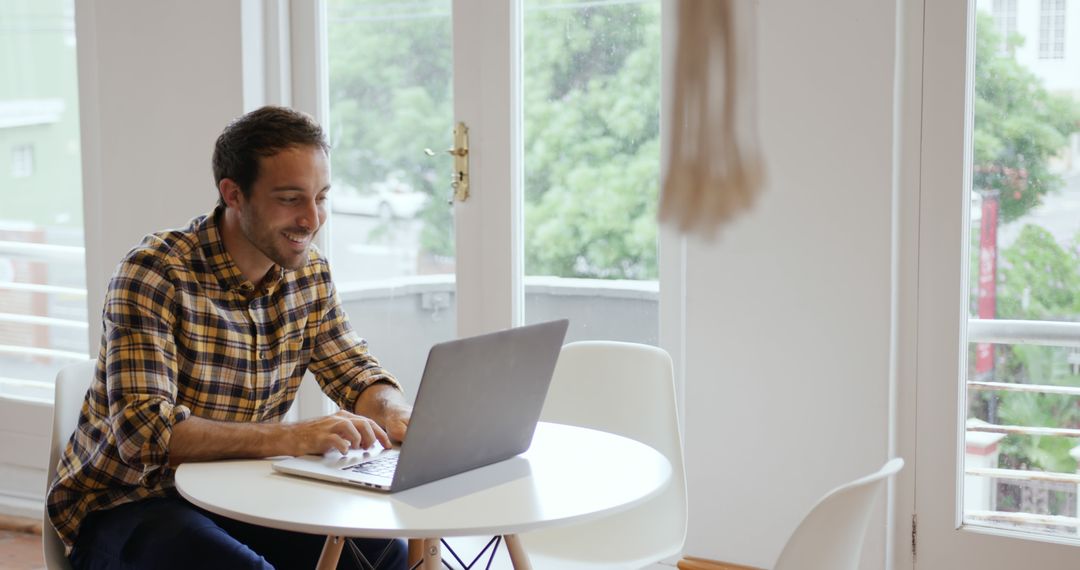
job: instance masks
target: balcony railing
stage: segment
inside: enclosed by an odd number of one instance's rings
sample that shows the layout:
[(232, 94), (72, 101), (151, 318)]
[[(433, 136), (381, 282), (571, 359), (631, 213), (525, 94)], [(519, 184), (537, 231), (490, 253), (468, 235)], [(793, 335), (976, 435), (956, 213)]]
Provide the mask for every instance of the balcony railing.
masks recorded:
[[(83, 319), (66, 318), (41, 313), (41, 307), (31, 307), (23, 312), (0, 311), (0, 326), (30, 327), (13, 330), (50, 331), (29, 344), (16, 344), (21, 333), (9, 334), (7, 342), (0, 340), (0, 357), (16, 357), (16, 362), (31, 361), (35, 359), (45, 362), (58, 360), (63, 361), (76, 361), (88, 358), (87, 353), (73, 350), (65, 350), (63, 344), (57, 345), (52, 339), (53, 331), (69, 331), (64, 334), (70, 338), (72, 333), (84, 337), (89, 324)], [(81, 265), (85, 257), (85, 249), (81, 247), (17, 241), (0, 240), (0, 257), (14, 261), (44, 264), (53, 263), (63, 266)], [(85, 299), (87, 292), (84, 288), (45, 284), (10, 281), (0, 281), (0, 294), (16, 298), (43, 299), (50, 297)], [(51, 398), (51, 383), (42, 379), (13, 378), (9, 376), (28, 373), (17, 369), (5, 369), (4, 377), (0, 377), (0, 395), (9, 398), (22, 399), (40, 402)], [(35, 365), (40, 369), (32, 375), (40, 375), (41, 362)]]
[[(1080, 323), (1066, 322), (970, 319), (968, 323), (968, 342), (979, 343), (1080, 348)], [(1080, 500), (1080, 474), (1006, 469), (965, 465), (965, 474), (973, 477), (986, 478), (994, 482), (1013, 481), (1045, 492), (1050, 485), (1054, 491), (1063, 491), (1071, 495), (1074, 502)], [(973, 509), (965, 509), (964, 520), (975, 522), (1068, 529), (1067, 534), (1080, 533), (1080, 517), (1036, 513)], [(1080, 429), (1043, 426), (998, 425), (969, 420), (966, 431), (969, 435), (979, 433), (1080, 438)], [(969, 390), (997, 392), (1018, 392), (1080, 396), (1080, 387), (968, 380), (966, 384)], [(1080, 450), (1078, 446), (1074, 451), (1074, 457)]]

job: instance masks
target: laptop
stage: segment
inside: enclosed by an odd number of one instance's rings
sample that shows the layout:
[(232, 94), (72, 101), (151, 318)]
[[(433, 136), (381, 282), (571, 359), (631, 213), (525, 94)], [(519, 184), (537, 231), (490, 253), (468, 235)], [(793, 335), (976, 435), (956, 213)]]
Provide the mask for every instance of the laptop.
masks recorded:
[(392, 449), (351, 450), (344, 457), (336, 449), (322, 456), (310, 455), (286, 459), (273, 463), (273, 469), (283, 473), (390, 492), (397, 492), (514, 457), (529, 448), (568, 327), (568, 320), (562, 319), (437, 344), (431, 347), (418, 391), (404, 444)]

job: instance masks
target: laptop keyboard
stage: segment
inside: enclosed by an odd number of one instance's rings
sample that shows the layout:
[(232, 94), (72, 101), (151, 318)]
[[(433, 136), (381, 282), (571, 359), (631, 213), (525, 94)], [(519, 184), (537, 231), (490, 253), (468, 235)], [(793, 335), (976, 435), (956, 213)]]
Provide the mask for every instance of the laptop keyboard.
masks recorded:
[(370, 461), (348, 466), (341, 468), (344, 470), (387, 477), (391, 477), (396, 469), (398, 454), (393, 454), (380, 457)]

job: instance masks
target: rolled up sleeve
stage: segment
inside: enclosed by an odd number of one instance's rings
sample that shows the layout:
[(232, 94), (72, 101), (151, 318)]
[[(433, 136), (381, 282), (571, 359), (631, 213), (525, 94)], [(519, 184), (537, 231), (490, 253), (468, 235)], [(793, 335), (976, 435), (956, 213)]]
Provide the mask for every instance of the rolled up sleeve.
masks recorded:
[(154, 273), (136, 265), (132, 275), (115, 278), (103, 312), (106, 339), (105, 354), (105, 371), (110, 427), (120, 459), (131, 468), (128, 477), (138, 474), (137, 479), (125, 482), (146, 486), (154, 486), (168, 462), (169, 442), (173, 427), (192, 413), (186, 406), (177, 405), (177, 366), (172, 327), (174, 318), (171, 306), (172, 288)]

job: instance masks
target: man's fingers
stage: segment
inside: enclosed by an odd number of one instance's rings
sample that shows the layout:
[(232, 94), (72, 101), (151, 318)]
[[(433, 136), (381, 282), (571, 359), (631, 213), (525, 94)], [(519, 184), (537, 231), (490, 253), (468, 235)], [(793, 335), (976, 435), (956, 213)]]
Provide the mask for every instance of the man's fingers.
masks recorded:
[(357, 428), (353, 421), (342, 421), (338, 423), (338, 429), (334, 430), (337, 435), (346, 439), (349, 443), (351, 448), (355, 449), (361, 447), (363, 444), (363, 435)]
[(361, 444), (364, 449), (368, 449), (377, 441), (385, 448), (391, 448), (390, 440), (385, 431), (375, 422), (367, 418), (357, 416), (353, 421), (354, 424), (361, 434), (362, 440)]
[(329, 434), (330, 442), (330, 448), (335, 449), (343, 455), (347, 455), (350, 448), (350, 444), (348, 440), (336, 434)]
[(386, 449), (390, 449), (392, 445), (391, 439), (385, 430), (376, 423), (372, 422), (374, 434), (377, 439), (382, 446)]

